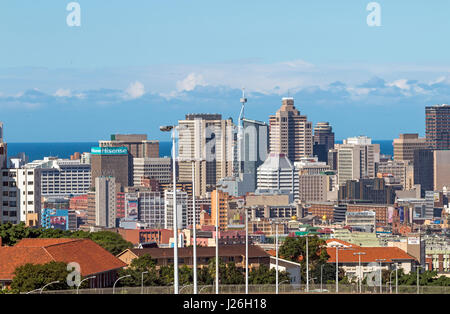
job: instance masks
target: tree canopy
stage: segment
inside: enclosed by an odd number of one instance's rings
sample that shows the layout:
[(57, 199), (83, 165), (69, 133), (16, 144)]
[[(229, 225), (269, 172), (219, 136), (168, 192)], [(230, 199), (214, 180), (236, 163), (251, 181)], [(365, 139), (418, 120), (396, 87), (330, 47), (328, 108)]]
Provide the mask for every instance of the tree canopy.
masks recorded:
[(64, 262), (55, 262), (53, 261), (46, 264), (31, 264), (29, 263), (16, 268), (14, 277), (10, 289), (21, 292), (27, 292), (44, 287), (47, 284), (56, 281), (60, 282), (49, 286), (45, 289), (52, 290), (65, 290), (70, 288), (67, 284), (66, 280), (69, 273), (67, 266)]

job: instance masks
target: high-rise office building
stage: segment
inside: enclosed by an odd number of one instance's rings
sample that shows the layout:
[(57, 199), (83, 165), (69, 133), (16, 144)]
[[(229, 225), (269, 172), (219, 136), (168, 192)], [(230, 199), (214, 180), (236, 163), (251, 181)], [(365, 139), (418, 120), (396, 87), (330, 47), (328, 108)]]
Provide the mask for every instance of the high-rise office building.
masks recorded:
[(91, 150), (91, 172), (92, 186), (95, 186), (95, 178), (102, 176), (110, 176), (115, 178), (115, 184), (118, 192), (122, 190), (124, 187), (133, 185), (133, 165), (132, 158), (128, 151), (127, 147), (93, 147)]
[(434, 166), (434, 191), (442, 191), (445, 186), (448, 189), (450, 189), (450, 150), (437, 150), (433, 152)]
[(264, 163), (268, 155), (269, 149), (269, 127), (266, 123), (258, 121), (243, 118), (243, 141), (241, 150), (242, 152), (241, 158), (243, 165), (243, 173), (250, 174), (250, 176), (253, 180), (253, 192), (256, 188), (257, 174), (257, 168)]
[(337, 144), (335, 145), (338, 152), (338, 159), (337, 164), (339, 185), (345, 184), (346, 181), (351, 180), (358, 180), (362, 178), (375, 178), (375, 162), (379, 161), (380, 148), (379, 144), (372, 144), (371, 139), (364, 136), (359, 136), (361, 137), (349, 138), (343, 141), (343, 144)]
[(159, 158), (159, 141), (155, 140), (148, 140), (147, 135), (143, 134), (112, 134), (110, 140), (103, 140), (99, 141), (99, 147), (127, 147), (128, 151), (132, 156), (134, 158)]
[(335, 140), (335, 135), (331, 127), (328, 122), (318, 122), (314, 128), (313, 146), (313, 150), (314, 156), (318, 157), (319, 161), (328, 162), (328, 151), (334, 148)]
[(116, 181), (114, 177), (99, 176), (95, 178), (95, 225), (100, 227), (115, 228), (117, 224), (116, 219)]
[(197, 196), (203, 195), (207, 192), (214, 190), (215, 186), (220, 179), (227, 177), (232, 176), (233, 172), (234, 148), (235, 143), (234, 132), (234, 126), (231, 119), (223, 120), (221, 114), (187, 114), (184, 120), (179, 120), (179, 128), (178, 153), (179, 157), (178, 168), (178, 180), (184, 182), (192, 182), (192, 161), (195, 160), (195, 166), (196, 192)]
[(337, 170), (338, 164), (338, 150), (333, 148), (328, 151), (328, 156), (327, 163), (330, 167), (331, 170)]
[(161, 184), (166, 184), (172, 182), (172, 158), (133, 158), (133, 180), (134, 186), (141, 186), (143, 178), (155, 179)]
[(385, 175), (391, 175), (403, 186), (404, 190), (409, 190), (413, 188), (414, 182), (414, 167), (412, 162), (405, 160), (388, 160), (390, 161), (385, 161), (377, 163), (377, 167), (376, 173), (382, 176)]
[(265, 162), (258, 168), (257, 175), (257, 186), (258, 190), (272, 190), (288, 192), (292, 194), (296, 201), (298, 198), (298, 193), (299, 173), (298, 171), (285, 154), (275, 153), (270, 153)]
[(310, 157), (313, 153), (312, 123), (307, 121), (307, 117), (304, 115), (300, 115), (300, 111), (295, 108), (293, 98), (283, 98), (281, 108), (275, 113), (277, 114), (269, 116), (270, 128), (270, 153), (284, 153), (291, 162), (299, 161), (303, 157)]
[(40, 176), (41, 194), (46, 197), (51, 196), (58, 196), (81, 195), (87, 193), (91, 185), (91, 168), (90, 164), (84, 164), (79, 160), (59, 159), (55, 157), (44, 157), (44, 160), (36, 160), (25, 165), (24, 168), (29, 170), (38, 169), (40, 170)]
[(414, 150), (414, 184), (420, 184), (421, 188), (421, 194), (423, 198), (426, 191), (433, 191), (434, 187), (434, 157), (433, 150), (429, 149)]
[[(178, 229), (183, 229), (187, 228), (188, 224), (187, 213), (187, 205), (188, 197), (187, 193), (180, 190), (176, 190), (177, 210), (177, 221)], [(174, 225), (173, 216), (173, 191), (167, 190), (164, 193), (164, 229), (173, 229)]]
[(1, 202), (2, 222), (6, 223), (7, 222), (15, 223), (24, 222), (28, 226), (37, 226), (39, 222), (39, 218), (41, 213), (41, 190), (40, 173), (39, 169), (2, 169), (2, 204)]
[[(218, 223), (219, 227), (219, 230), (227, 230), (228, 226), (228, 206), (229, 194), (220, 190), (216, 191), (211, 192), (211, 221), (214, 226), (216, 223), (216, 213), (218, 209), (218, 215), (219, 219)], [(218, 196), (218, 200), (216, 200), (216, 196)], [(218, 208), (216, 207), (218, 203)]]
[(432, 149), (437, 150), (450, 150), (450, 105), (444, 104), (443, 105), (427, 106), (426, 109), (426, 139), (428, 144)]
[(413, 161), (414, 157), (414, 150), (419, 149), (424, 149), (428, 146), (426, 138), (419, 138), (419, 134), (400, 134), (399, 139), (394, 139), (393, 143), (394, 151), (394, 161)]

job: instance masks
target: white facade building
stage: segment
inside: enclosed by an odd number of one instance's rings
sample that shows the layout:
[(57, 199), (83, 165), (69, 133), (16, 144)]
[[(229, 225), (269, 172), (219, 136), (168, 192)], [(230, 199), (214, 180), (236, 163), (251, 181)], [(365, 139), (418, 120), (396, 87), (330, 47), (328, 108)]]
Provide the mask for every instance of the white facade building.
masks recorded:
[[(2, 223), (10, 222), (15, 223), (24, 222), (28, 225), (34, 225), (38, 220), (41, 210), (41, 196), (40, 173), (39, 169), (2, 169)], [(35, 222), (31, 223), (27, 217), (31, 217), (32, 214), (34, 217), (29, 219)]]
[[(187, 193), (177, 189), (176, 195), (177, 203), (177, 219), (178, 229), (186, 229), (188, 224), (187, 213), (187, 204), (188, 198)], [(166, 229), (173, 229), (173, 192), (168, 190), (164, 192), (164, 227)]]
[(298, 200), (299, 182), (299, 172), (290, 161), (285, 154), (275, 153), (270, 153), (269, 156), (263, 164), (257, 169), (257, 186), (258, 190), (273, 190), (288, 191), (294, 195), (294, 199)]
[(37, 160), (25, 165), (25, 169), (40, 169), (41, 175), (41, 192), (42, 196), (56, 196), (79, 195), (84, 194), (88, 192), (91, 184), (91, 165), (83, 163), (79, 160), (58, 159), (53, 157), (45, 157), (44, 160)]

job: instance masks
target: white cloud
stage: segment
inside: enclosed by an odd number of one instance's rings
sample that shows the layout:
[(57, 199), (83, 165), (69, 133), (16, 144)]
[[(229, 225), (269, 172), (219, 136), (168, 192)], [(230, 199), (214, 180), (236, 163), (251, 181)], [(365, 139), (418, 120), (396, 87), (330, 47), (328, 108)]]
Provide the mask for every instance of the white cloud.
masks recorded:
[(176, 83), (177, 90), (181, 92), (182, 91), (190, 91), (194, 90), (196, 86), (205, 86), (206, 84), (201, 74), (194, 73), (190, 73), (186, 78)]
[(391, 87), (395, 87), (399, 88), (403, 90), (410, 90), (411, 86), (408, 84), (408, 80), (404, 79), (399, 79), (401, 80), (397, 80), (391, 83), (386, 84)]
[(55, 92), (54, 96), (61, 97), (71, 97), (72, 95), (71, 90), (69, 89), (59, 89)]
[(145, 90), (144, 86), (141, 82), (137, 81), (134, 81), (136, 82), (130, 84), (129, 86), (125, 91), (126, 95), (125, 98), (127, 98), (134, 99), (139, 98), (145, 94)]

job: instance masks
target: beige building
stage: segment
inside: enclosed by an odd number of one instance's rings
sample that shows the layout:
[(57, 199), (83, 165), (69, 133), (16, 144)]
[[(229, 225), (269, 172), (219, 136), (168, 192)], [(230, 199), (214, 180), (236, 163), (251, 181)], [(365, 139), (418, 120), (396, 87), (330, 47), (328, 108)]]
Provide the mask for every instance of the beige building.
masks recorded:
[(337, 161), (338, 175), (338, 181), (339, 185), (345, 184), (346, 181), (351, 180), (358, 180), (362, 178), (375, 178), (375, 162), (379, 162), (380, 148), (379, 144), (372, 144), (371, 139), (364, 136), (358, 136), (360, 137), (349, 138), (343, 141), (343, 144), (336, 144), (338, 163)]
[(134, 186), (141, 186), (143, 177), (159, 180), (157, 181), (161, 184), (167, 184), (172, 182), (172, 158), (133, 158), (133, 180)]
[(448, 189), (450, 188), (450, 150), (436, 150), (433, 152), (434, 158), (434, 191), (442, 191), (444, 186)]
[(114, 177), (101, 176), (95, 179), (95, 225), (101, 227), (116, 228), (116, 181)]
[(400, 134), (399, 139), (394, 139), (393, 143), (394, 149), (394, 161), (414, 161), (414, 150), (419, 149), (423, 149), (427, 148), (426, 138), (419, 138), (419, 134)]
[(298, 161), (303, 157), (310, 157), (313, 153), (313, 146), (312, 123), (307, 121), (307, 115), (300, 115), (300, 111), (295, 108), (293, 98), (283, 98), (281, 108), (275, 113), (277, 114), (269, 116), (270, 128), (270, 153), (282, 153), (286, 155), (292, 163)]
[(377, 174), (382, 175), (386, 174), (390, 174), (394, 176), (400, 183), (402, 185), (404, 190), (409, 190), (413, 189), (414, 185), (414, 166), (411, 161), (405, 160), (393, 160), (395, 161), (390, 160), (390, 161), (378, 163)]
[(196, 182), (196, 196), (204, 195), (214, 189), (216, 184), (220, 179), (231, 176), (233, 171), (233, 148), (234, 142), (233, 133), (234, 125), (231, 119), (223, 120), (221, 114), (187, 114), (185, 120), (179, 120), (179, 129), (178, 152), (179, 157), (178, 168), (178, 180), (181, 182), (193, 182), (192, 169), (194, 161), (194, 167)]
[(143, 134), (111, 134), (111, 140), (105, 140), (99, 141), (99, 147), (127, 147), (129, 153), (135, 158), (159, 158), (159, 141), (153, 140), (148, 140), (147, 135)]

